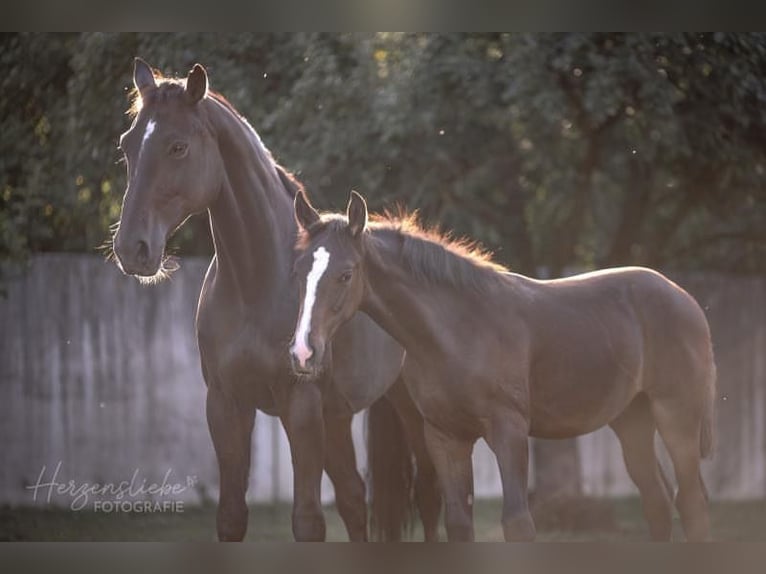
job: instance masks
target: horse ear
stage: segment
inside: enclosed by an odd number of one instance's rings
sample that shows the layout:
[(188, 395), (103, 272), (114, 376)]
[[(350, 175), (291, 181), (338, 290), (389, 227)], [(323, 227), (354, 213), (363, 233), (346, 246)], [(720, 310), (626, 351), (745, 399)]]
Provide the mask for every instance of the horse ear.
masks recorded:
[(366, 202), (360, 194), (352, 190), (350, 196), (347, 208), (347, 216), (349, 224), (349, 230), (352, 236), (358, 236), (367, 227), (368, 212)]
[(150, 91), (156, 88), (156, 83), (153, 71), (149, 65), (145, 61), (137, 57), (134, 60), (134, 66), (133, 79), (134, 85), (141, 95), (143, 97)]
[(187, 78), (185, 92), (191, 104), (195, 104), (207, 96), (208, 88), (208, 78), (204, 67), (197, 63), (194, 65)]
[(300, 227), (307, 229), (320, 220), (320, 215), (310, 203), (303, 190), (300, 190), (295, 197), (294, 204), (295, 218)]

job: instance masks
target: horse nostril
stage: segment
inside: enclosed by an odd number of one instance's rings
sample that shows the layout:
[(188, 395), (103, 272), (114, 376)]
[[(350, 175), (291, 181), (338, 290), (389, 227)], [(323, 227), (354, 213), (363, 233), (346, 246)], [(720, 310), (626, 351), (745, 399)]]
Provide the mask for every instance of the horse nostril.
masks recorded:
[(310, 346), (298, 345), (293, 345), (290, 349), (290, 354), (293, 365), (296, 370), (300, 372), (306, 372), (310, 371), (314, 354), (314, 350)]
[(149, 250), (147, 242), (140, 240), (138, 242), (136, 257), (137, 255), (137, 261), (140, 265), (144, 266), (148, 262), (149, 256)]

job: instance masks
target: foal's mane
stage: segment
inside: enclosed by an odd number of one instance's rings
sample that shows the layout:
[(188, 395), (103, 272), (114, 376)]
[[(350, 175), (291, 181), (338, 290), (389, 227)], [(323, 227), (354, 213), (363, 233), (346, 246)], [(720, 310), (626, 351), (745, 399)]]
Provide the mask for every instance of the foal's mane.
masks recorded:
[[(208, 97), (215, 101), (223, 107), (237, 119), (251, 132), (258, 147), (267, 160), (273, 165), (285, 191), (292, 200), (298, 192), (305, 190), (303, 186), (297, 179), (294, 174), (278, 163), (274, 159), (270, 151), (264, 146), (257, 133), (244, 116), (238, 112), (234, 106), (221, 94), (212, 90), (208, 90)], [(154, 71), (157, 87), (149, 96), (152, 103), (165, 102), (183, 97), (186, 81), (182, 79), (163, 76), (159, 72)], [(142, 97), (138, 90), (134, 88), (130, 95), (130, 104), (127, 114), (132, 119), (139, 113), (144, 104)]]
[[(508, 273), (508, 269), (492, 260), (492, 255), (477, 242), (466, 238), (455, 237), (436, 228), (423, 226), (419, 219), (417, 212), (409, 213), (400, 210), (396, 212), (389, 211), (373, 215), (362, 238), (366, 253), (383, 264), (391, 260), (384, 252), (392, 249), (397, 263), (403, 266), (406, 271), (421, 280), (436, 285), (443, 285), (480, 292), (485, 292), (503, 281), (503, 274)], [(302, 230), (298, 242), (298, 248), (305, 248), (311, 240), (324, 232), (347, 232), (348, 224), (346, 217), (336, 214), (323, 214), (320, 220), (307, 230)]]

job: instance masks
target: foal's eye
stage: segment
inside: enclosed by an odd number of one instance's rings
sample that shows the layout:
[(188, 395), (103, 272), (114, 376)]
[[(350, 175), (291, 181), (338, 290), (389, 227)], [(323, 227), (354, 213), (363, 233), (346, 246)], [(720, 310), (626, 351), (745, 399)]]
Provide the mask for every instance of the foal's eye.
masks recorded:
[(169, 154), (177, 158), (180, 158), (185, 156), (188, 150), (188, 143), (180, 141), (175, 141), (177, 142), (172, 143), (169, 149)]
[(347, 283), (351, 280), (352, 276), (352, 271), (349, 270), (344, 272), (339, 276), (338, 281), (341, 283)]

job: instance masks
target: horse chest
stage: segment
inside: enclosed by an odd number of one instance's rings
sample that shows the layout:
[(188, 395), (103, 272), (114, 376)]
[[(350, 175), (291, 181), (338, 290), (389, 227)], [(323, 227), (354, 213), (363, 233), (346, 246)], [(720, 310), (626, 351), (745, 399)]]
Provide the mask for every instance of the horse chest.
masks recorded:
[(269, 412), (274, 410), (274, 399), (272, 389), (283, 378), (288, 376), (289, 369), (287, 353), (287, 344), (281, 345), (262, 326), (243, 318), (238, 321), (204, 323), (200, 322), (198, 329), (198, 339), (205, 377), (207, 384), (217, 384), (235, 396), (250, 400), (258, 409)]

